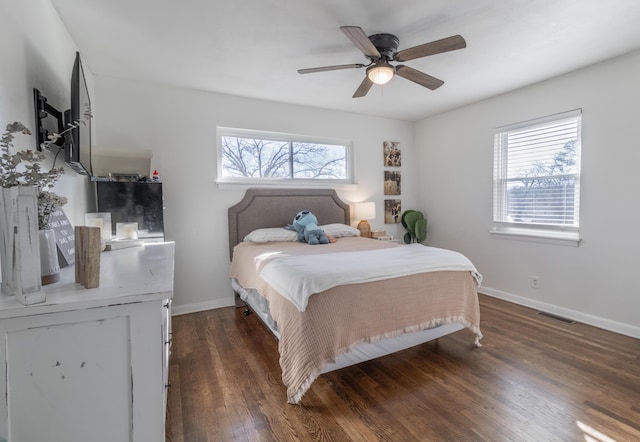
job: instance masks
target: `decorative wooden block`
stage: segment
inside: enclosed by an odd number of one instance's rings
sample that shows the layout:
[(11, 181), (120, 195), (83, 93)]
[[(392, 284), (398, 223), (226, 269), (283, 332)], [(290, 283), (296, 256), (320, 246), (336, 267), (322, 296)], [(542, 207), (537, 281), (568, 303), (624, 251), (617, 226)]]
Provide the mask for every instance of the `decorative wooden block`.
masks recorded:
[(101, 242), (101, 229), (97, 227), (75, 226), (75, 253), (76, 257), (75, 278), (76, 282), (81, 284), (86, 288), (95, 288), (99, 286), (100, 268), (100, 256), (102, 247)]

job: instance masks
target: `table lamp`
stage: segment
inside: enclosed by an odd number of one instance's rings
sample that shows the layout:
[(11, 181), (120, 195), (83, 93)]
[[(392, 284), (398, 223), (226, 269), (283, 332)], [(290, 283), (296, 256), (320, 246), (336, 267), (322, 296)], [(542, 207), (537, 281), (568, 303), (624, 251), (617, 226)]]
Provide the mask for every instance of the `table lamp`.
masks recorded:
[(354, 204), (354, 217), (361, 220), (356, 228), (360, 231), (362, 237), (368, 238), (371, 237), (371, 227), (367, 220), (375, 219), (375, 202), (362, 202)]

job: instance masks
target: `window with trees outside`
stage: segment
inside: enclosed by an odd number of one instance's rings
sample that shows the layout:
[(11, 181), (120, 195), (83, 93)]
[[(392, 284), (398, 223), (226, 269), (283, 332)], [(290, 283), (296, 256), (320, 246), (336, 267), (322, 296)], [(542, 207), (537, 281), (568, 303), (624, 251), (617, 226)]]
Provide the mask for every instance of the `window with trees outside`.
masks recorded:
[(560, 114), (499, 128), (494, 131), (494, 226), (492, 233), (505, 234), (573, 241), (579, 242), (581, 119), (581, 109)]
[(350, 143), (343, 140), (324, 139), (294, 135), (236, 129), (218, 128), (218, 181), (234, 183), (271, 183), (275, 182), (284, 183), (288, 182), (297, 184), (301, 182), (314, 183), (352, 183), (352, 177), (350, 169), (351, 148)]

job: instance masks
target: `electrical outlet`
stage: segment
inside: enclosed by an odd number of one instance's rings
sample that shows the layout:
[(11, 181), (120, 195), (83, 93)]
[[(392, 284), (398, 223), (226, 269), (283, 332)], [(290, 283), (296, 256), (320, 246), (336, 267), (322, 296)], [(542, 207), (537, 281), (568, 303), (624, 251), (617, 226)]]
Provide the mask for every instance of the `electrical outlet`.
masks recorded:
[(539, 277), (534, 275), (532, 275), (531, 278), (531, 287), (535, 289), (538, 289), (539, 287)]

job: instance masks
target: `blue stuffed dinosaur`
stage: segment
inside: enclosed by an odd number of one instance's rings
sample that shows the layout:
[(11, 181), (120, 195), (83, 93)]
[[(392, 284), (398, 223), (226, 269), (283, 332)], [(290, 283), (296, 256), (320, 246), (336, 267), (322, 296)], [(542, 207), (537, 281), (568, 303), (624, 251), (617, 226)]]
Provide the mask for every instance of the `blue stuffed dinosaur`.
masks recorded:
[(292, 228), (298, 233), (298, 240), (301, 241), (306, 242), (311, 245), (322, 244), (329, 244), (329, 239), (323, 230), (318, 227), (316, 216), (308, 210), (303, 210), (294, 217)]

